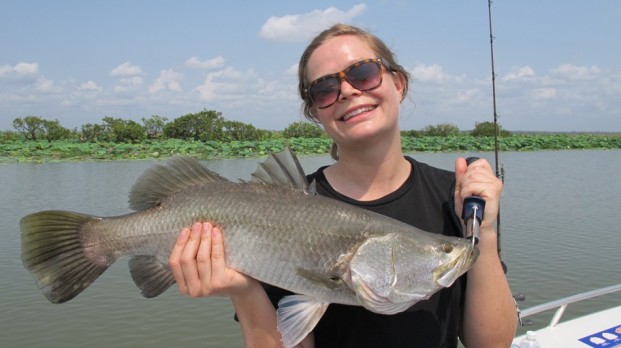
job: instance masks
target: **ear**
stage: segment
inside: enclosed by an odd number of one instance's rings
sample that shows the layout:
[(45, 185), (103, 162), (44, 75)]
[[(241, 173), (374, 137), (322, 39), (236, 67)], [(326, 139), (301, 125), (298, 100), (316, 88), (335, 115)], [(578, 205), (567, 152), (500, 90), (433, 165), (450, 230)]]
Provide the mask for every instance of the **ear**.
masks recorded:
[(400, 100), (402, 101), (405, 99), (405, 95), (406, 87), (405, 89), (406, 80), (402, 74), (401, 74), (397, 71), (393, 71), (391, 74), (397, 91), (401, 96)]

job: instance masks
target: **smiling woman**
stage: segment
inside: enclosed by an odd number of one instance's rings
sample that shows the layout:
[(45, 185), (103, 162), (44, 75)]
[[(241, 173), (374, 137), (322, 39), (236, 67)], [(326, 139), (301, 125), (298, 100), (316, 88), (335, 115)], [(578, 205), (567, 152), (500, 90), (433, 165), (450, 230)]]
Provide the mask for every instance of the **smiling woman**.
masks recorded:
[[(395, 60), (394, 55), (378, 37), (357, 27), (339, 24), (320, 33), (303, 52), (298, 67), (300, 95), (303, 99), (305, 115), (321, 125), (338, 149), (334, 154), (335, 162), (319, 169), (307, 177), (319, 195), (369, 210), (432, 233), (438, 237), (463, 239), (460, 220), (453, 212), (461, 210), (463, 197), (479, 194), (486, 202), (486, 210), (481, 226), (478, 260), (466, 275), (458, 277), (455, 281), (435, 270), (438, 282), (447, 286), (415, 305), (379, 312), (393, 314), (386, 316), (369, 309), (383, 308), (390, 305), (385, 298), (397, 298), (403, 295), (382, 291), (373, 286), (401, 267), (394, 262), (374, 263), (383, 266), (386, 274), (365, 280), (363, 285), (354, 287), (360, 301), (371, 300), (374, 304), (365, 308), (332, 303), (311, 332), (304, 330), (299, 336), (301, 347), (403, 347), (413, 343), (427, 347), (457, 347), (459, 332), (463, 342), (470, 346), (508, 346), (514, 334), (516, 318), (514, 303), (496, 251), (496, 235), (493, 229), (502, 185), (484, 159), (467, 166), (464, 159), (456, 159), (454, 172), (431, 167), (404, 155), (399, 124), (400, 105), (408, 90), (409, 74)], [(183, 229), (168, 261), (181, 292), (195, 297), (221, 295), (231, 297), (247, 345), (279, 346), (279, 340), (287, 347), (299, 344), (297, 340), (289, 340), (287, 326), (282, 326), (281, 314), (290, 312), (289, 290), (272, 287), (262, 288), (252, 279), (227, 268), (224, 262), (219, 230), (195, 224), (191, 231)], [(331, 271), (317, 273), (301, 270), (329, 288), (346, 261), (342, 260), (330, 266)], [(374, 249), (386, 260), (393, 260), (400, 253), (394, 247)], [(309, 213), (312, 220), (321, 217), (305, 209), (298, 209), (301, 214)], [(352, 271), (347, 278), (354, 282), (361, 276)], [(316, 233), (299, 232), (313, 240)], [(428, 269), (406, 274), (429, 273)], [(495, 330), (483, 330), (492, 324)], [(394, 277), (397, 285), (402, 277)]]

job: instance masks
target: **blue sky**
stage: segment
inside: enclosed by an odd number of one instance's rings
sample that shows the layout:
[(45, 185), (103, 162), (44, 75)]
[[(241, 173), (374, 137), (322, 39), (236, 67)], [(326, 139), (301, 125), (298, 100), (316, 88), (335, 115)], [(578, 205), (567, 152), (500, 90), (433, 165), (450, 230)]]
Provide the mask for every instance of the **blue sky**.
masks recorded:
[[(171, 119), (205, 109), (219, 111), (227, 119), (250, 123), (259, 128), (278, 130), (302, 119), (295, 72), (300, 54), (313, 34), (336, 22), (350, 23), (370, 30), (382, 38), (397, 53), (399, 62), (413, 74), (411, 93), (402, 106), (401, 125), (402, 129), (420, 129), (427, 125), (451, 123), (464, 130), (472, 128), (476, 122), (493, 120), (488, 15), (487, 0), (410, 1), (402, 0), (365, 1), (159, 1), (155, 0), (57, 1), (5, 0), (0, 3), (0, 130), (11, 130), (13, 118), (33, 115), (52, 120), (57, 119), (67, 128), (79, 127), (86, 123), (99, 123), (106, 116), (137, 120), (157, 115)], [(497, 77), (497, 108), (501, 125), (509, 130), (574, 131), (621, 131), (621, 2), (614, 0), (495, 0), (492, 7), (495, 65)]]

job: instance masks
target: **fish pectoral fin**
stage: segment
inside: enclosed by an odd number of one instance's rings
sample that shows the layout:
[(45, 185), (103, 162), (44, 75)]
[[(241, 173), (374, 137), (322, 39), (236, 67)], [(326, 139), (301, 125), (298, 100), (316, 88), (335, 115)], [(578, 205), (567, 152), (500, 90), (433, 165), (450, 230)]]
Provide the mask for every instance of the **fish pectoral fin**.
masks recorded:
[(278, 302), (277, 317), (277, 327), (282, 336), (282, 342), (285, 347), (293, 347), (299, 343), (312, 331), (327, 309), (329, 304), (328, 302), (321, 301), (313, 297), (305, 295), (291, 295), (283, 298)]
[(132, 278), (136, 285), (141, 291), (142, 296), (149, 298), (156, 297), (164, 292), (175, 283), (175, 281), (171, 271), (168, 266), (160, 261), (157, 257), (148, 255), (139, 255), (131, 258), (129, 262), (130, 271)]
[(304, 278), (313, 282), (324, 286), (332, 290), (342, 286), (343, 282), (339, 277), (334, 276), (332, 277), (322, 274), (309, 270), (301, 268), (297, 268), (296, 270), (299, 275)]

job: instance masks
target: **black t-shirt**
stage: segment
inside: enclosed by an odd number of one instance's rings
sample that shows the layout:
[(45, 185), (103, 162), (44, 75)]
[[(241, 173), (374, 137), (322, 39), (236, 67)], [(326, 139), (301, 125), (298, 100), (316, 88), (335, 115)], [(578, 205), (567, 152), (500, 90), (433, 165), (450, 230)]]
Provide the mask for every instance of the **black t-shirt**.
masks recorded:
[[(465, 276), (461, 276), (450, 288), (442, 289), (427, 300), (419, 302), (406, 311), (393, 315), (376, 314), (360, 306), (351, 306), (336, 304), (330, 305), (314, 330), (316, 348), (372, 347), (457, 347), (457, 337), (461, 319), (465, 289)], [(317, 194), (340, 200), (396, 219), (426, 231), (451, 236), (461, 236), (461, 229), (453, 209), (454, 173), (429, 166), (406, 157), (412, 165), (412, 171), (405, 183), (396, 191), (382, 198), (372, 201), (357, 201), (336, 192), (329, 184), (323, 172), (325, 166), (307, 177), (309, 183), (315, 181)], [(282, 297), (292, 293), (275, 287), (267, 286), (266, 290), (275, 307)]]

